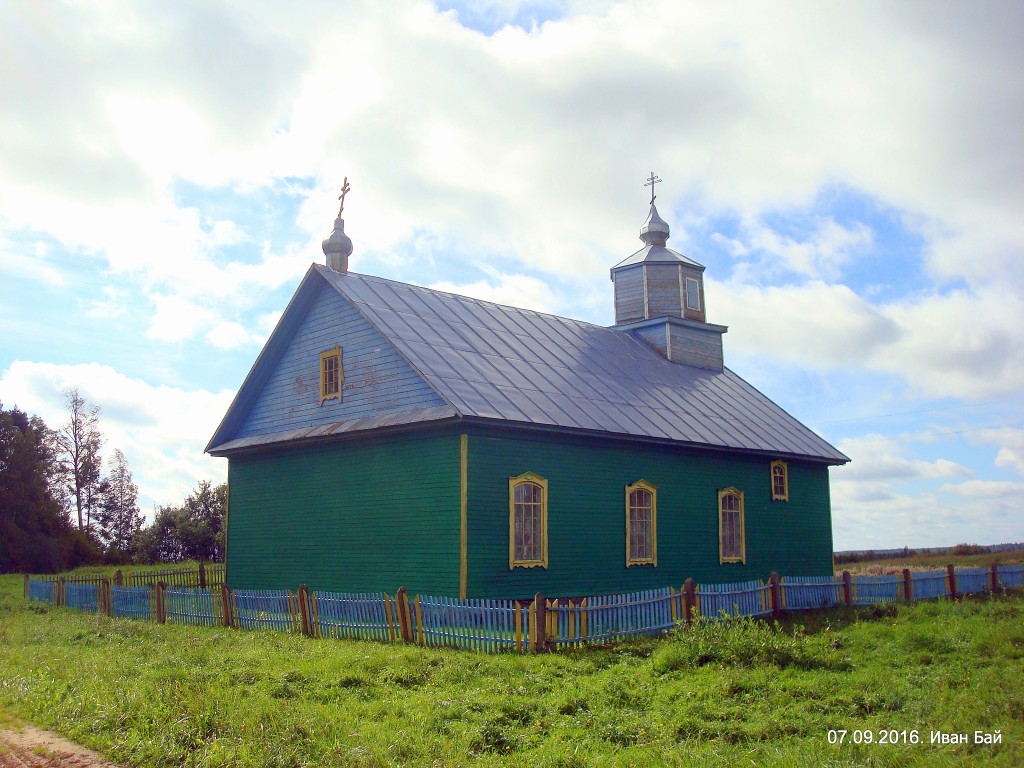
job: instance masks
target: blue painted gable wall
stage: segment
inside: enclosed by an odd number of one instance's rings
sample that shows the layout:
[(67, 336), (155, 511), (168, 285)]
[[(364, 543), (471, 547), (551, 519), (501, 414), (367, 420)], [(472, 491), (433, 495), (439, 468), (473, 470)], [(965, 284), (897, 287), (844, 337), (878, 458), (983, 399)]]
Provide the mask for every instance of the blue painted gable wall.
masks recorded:
[[(284, 350), (235, 437), (245, 437), (429, 407), (446, 405), (444, 401), (413, 369), (370, 323), (334, 288), (323, 284), (298, 328)], [(328, 400), (321, 405), (319, 389), (320, 353), (333, 348), (338, 343), (342, 348), (344, 378), (342, 400)]]

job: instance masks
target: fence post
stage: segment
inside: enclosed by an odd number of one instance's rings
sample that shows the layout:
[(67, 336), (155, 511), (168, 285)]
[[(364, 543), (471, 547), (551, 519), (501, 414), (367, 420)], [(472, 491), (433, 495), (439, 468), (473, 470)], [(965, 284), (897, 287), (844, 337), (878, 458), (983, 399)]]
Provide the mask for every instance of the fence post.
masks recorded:
[(904, 594), (904, 600), (911, 603), (914, 599), (913, 580), (909, 568), (902, 569)]
[(166, 624), (166, 606), (165, 602), (166, 592), (166, 585), (163, 581), (159, 581), (156, 585), (156, 619), (159, 624)]
[(64, 577), (60, 577), (56, 585), (57, 589), (57, 594), (55, 597), (55, 605), (60, 606), (66, 606), (66, 581)]
[(772, 615), (774, 619), (779, 619), (782, 615), (781, 592), (779, 582), (779, 578), (777, 572), (773, 571), (770, 575), (769, 579), (772, 608)]
[(305, 584), (300, 584), (296, 594), (296, 598), (298, 605), (299, 615), (302, 633), (307, 636), (312, 636), (312, 626), (309, 612), (308, 589)]
[(221, 585), (221, 597), (223, 618), (224, 626), (229, 628), (234, 626), (234, 620), (232, 608), (232, 595), (229, 587), (226, 583)]
[[(991, 566), (991, 592), (994, 594), (998, 593), (999, 589), (998, 566), (998, 562), (993, 562)], [(27, 588), (27, 580), (26, 582), (26, 590)]]
[(114, 578), (114, 584), (118, 586), (123, 586), (123, 575), (120, 569), (115, 571)]
[(109, 616), (112, 616), (112, 599), (111, 584), (108, 579), (102, 579), (97, 586), (99, 591), (97, 608), (99, 613)]
[(951, 599), (958, 599), (957, 579), (954, 564), (947, 564), (947, 580)]
[(853, 588), (851, 575), (848, 571), (844, 570), (842, 574), (843, 584), (843, 599), (846, 606), (853, 606)]
[(24, 576), (24, 598), (26, 601), (29, 599), (30, 583), (30, 576), (27, 572)]
[(396, 611), (398, 615), (400, 633), (403, 641), (407, 643), (413, 642), (413, 637), (410, 618), (411, 620), (407, 591), (405, 587), (401, 585), (395, 595)]
[(199, 580), (199, 585), (201, 589), (205, 589), (207, 585), (205, 566), (203, 560), (200, 559), (198, 568)]
[(696, 604), (695, 584), (693, 578), (688, 578), (684, 583), (682, 588), (683, 594), (683, 618), (686, 624), (691, 624), (693, 612)]
[(534, 620), (530, 628), (530, 649), (536, 652), (544, 652), (546, 646), (547, 616), (546, 599), (541, 593), (537, 593), (534, 598)]

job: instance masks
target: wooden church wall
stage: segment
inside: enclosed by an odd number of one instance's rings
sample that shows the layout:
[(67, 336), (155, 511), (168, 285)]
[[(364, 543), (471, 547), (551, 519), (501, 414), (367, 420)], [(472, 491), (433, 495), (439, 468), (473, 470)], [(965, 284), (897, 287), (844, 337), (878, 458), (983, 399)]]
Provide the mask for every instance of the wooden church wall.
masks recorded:
[(458, 435), (437, 433), (425, 436), (371, 437), (308, 449), (279, 450), (260, 456), (235, 456), (230, 459), (230, 492), (227, 579), (232, 588), (297, 588), (301, 582), (318, 591), (393, 591), (403, 584), (412, 592), (447, 595), (459, 594), (460, 488), (460, 445)]
[[(771, 501), (770, 459), (620, 444), (596, 440), (564, 440), (499, 437), (492, 433), (470, 434), (468, 500), (468, 597), (527, 597), (538, 592), (552, 596), (616, 593), (671, 585), (678, 588), (687, 577), (706, 583), (765, 578), (774, 570), (783, 575), (828, 575), (832, 573), (832, 538), (827, 466), (789, 462), (790, 501)], [(532, 471), (548, 480), (548, 568), (508, 568), (508, 478)], [(625, 566), (625, 486), (642, 479), (657, 486), (657, 565)], [(732, 486), (744, 491), (746, 564), (719, 563), (718, 490)]]

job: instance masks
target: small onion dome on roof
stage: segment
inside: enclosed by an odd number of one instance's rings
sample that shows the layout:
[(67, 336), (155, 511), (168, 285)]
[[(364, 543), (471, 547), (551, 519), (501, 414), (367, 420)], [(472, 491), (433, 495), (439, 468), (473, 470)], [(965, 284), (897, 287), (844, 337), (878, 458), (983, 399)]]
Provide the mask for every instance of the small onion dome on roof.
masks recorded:
[(323, 240), (322, 245), (328, 267), (337, 272), (346, 273), (348, 266), (348, 259), (353, 251), (353, 244), (350, 238), (344, 233), (344, 218), (338, 217), (335, 221), (335, 226), (329, 237)]
[(646, 245), (654, 245), (665, 247), (670, 231), (669, 225), (660, 216), (653, 202), (650, 208), (650, 212), (648, 217), (641, 229), (640, 238)]

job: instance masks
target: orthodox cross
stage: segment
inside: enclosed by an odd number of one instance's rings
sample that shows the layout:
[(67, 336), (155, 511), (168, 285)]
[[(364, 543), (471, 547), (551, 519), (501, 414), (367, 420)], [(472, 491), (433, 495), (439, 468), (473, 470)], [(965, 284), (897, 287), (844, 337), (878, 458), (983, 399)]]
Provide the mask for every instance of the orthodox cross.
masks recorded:
[(344, 199), (346, 195), (350, 190), (350, 185), (348, 184), (347, 175), (344, 179), (343, 186), (341, 189), (341, 194), (338, 199), (340, 200), (340, 205), (338, 214), (338, 218), (340, 218), (343, 210), (344, 204)]
[(644, 186), (651, 186), (651, 199), (650, 203), (653, 205), (656, 198), (655, 191), (655, 184), (662, 181), (660, 178), (655, 175), (653, 171), (652, 171), (650, 176), (646, 182)]

